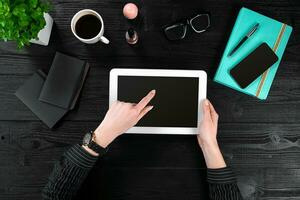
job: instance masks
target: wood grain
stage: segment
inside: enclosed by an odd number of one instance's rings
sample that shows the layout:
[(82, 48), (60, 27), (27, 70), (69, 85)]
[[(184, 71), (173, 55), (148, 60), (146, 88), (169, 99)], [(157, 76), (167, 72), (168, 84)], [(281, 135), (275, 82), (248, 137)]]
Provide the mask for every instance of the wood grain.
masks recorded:
[[(208, 71), (208, 96), (215, 106), (220, 116), (218, 139), (226, 161), (235, 171), (242, 194), (246, 200), (300, 200), (300, 73), (300, 1), (294, 0), (253, 1), (223, 0), (187, 1), (170, 0), (135, 1), (140, 9), (141, 18), (136, 28), (140, 37), (138, 45), (131, 47), (127, 45), (124, 35), (130, 24), (122, 15), (122, 7), (126, 2), (117, 0), (52, 0), (53, 9), (50, 13), (55, 21), (49, 46), (33, 45), (18, 51), (14, 42), (0, 42), (0, 199), (6, 200), (41, 199), (41, 190), (45, 184), (55, 162), (70, 145), (80, 142), (84, 133), (95, 128), (104, 116), (108, 106), (108, 78), (110, 69), (117, 67), (179, 69), (202, 69)], [(140, 135), (124, 135), (113, 143), (107, 156), (99, 161), (83, 185), (77, 199), (122, 199), (126, 200), (147, 199), (188, 199), (192, 200), (207, 199), (206, 167), (200, 150), (194, 136)], [(291, 25), (293, 31), (267, 100), (260, 101), (215, 83), (212, 80), (229, 36), (237, 14), (242, 5)], [(89, 61), (91, 69), (76, 108), (64, 117), (53, 130), (49, 130), (22, 102), (15, 97), (14, 93), (38, 68), (48, 72), (54, 55), (57, 50)], [(70, 22), (73, 15), (82, 8), (91, 8), (101, 13), (105, 23), (105, 36), (111, 40), (111, 44), (107, 46), (101, 44), (87, 45), (81, 43), (71, 33)], [(211, 12), (212, 24), (211, 30), (199, 35), (189, 31), (186, 39), (179, 42), (168, 42), (162, 33), (162, 26), (198, 12)]]

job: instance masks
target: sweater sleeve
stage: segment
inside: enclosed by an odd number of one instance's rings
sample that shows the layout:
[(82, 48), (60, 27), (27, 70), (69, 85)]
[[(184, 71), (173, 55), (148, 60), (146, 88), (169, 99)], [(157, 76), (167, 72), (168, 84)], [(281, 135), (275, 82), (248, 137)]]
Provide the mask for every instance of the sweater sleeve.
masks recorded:
[(94, 165), (98, 158), (98, 157), (91, 155), (79, 145), (75, 145), (67, 151), (65, 152), (60, 161), (56, 163), (47, 183), (43, 190), (42, 196), (44, 200), (71, 200), (74, 196), (84, 180), (87, 176), (90, 170)]
[(241, 194), (237, 185), (236, 179), (230, 167), (224, 167), (226, 168), (214, 169), (208, 169), (207, 172), (207, 180), (209, 184), (209, 196), (211, 200), (242, 200), (242, 198)]

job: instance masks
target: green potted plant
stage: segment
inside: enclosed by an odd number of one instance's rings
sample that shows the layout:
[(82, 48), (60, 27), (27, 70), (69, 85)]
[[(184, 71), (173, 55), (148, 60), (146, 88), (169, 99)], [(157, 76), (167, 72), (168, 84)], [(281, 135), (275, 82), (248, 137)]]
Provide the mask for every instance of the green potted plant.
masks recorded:
[(53, 20), (49, 14), (47, 13), (50, 9), (50, 5), (48, 2), (39, 0), (0, 0), (0, 40), (8, 41), (12, 40), (17, 42), (19, 48), (29, 45), (29, 42), (43, 45), (47, 46), (49, 41), (53, 24)]

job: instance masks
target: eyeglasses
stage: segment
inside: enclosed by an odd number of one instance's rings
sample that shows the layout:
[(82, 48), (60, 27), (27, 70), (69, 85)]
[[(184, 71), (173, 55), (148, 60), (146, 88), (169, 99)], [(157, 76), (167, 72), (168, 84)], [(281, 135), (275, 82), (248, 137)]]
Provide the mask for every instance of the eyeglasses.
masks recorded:
[(194, 32), (199, 33), (205, 32), (210, 26), (210, 18), (209, 14), (197, 14), (197, 15), (189, 19), (182, 20), (182, 22), (175, 23), (175, 24), (164, 27), (164, 29), (163, 30), (168, 40), (180, 40), (185, 38), (187, 30), (187, 26), (189, 25), (192, 29)]

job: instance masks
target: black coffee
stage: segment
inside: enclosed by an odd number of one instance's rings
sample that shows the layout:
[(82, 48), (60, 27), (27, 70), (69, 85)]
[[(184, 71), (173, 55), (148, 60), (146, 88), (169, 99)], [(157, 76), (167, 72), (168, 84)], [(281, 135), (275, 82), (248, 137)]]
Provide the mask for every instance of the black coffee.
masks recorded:
[(81, 38), (85, 39), (89, 39), (93, 38), (98, 35), (100, 31), (102, 26), (101, 21), (95, 16), (90, 14), (88, 15), (82, 16), (77, 22), (75, 26), (75, 30), (77, 35)]

